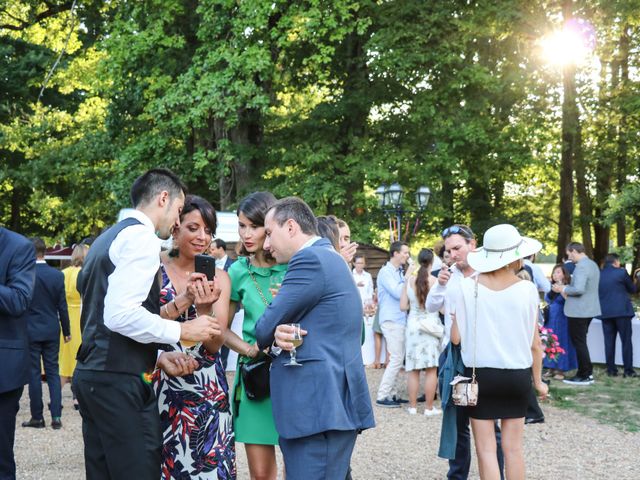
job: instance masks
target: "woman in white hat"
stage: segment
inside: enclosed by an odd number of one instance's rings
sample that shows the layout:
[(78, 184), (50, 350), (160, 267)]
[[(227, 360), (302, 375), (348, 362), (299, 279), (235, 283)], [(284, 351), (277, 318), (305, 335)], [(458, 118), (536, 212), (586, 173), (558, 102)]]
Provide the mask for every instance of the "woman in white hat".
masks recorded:
[(504, 452), (506, 477), (511, 479), (525, 479), (523, 444), (524, 419), (532, 382), (542, 400), (546, 397), (549, 388), (542, 381), (541, 374), (543, 353), (537, 326), (539, 297), (535, 285), (516, 276), (516, 272), (520, 270), (523, 258), (539, 251), (542, 245), (536, 240), (521, 236), (515, 227), (505, 224), (492, 227), (484, 235), (483, 246), (468, 254), (467, 262), (478, 273), (464, 280), (454, 302), (455, 314), (450, 338), (454, 344), (461, 343), (461, 352), (467, 376), (471, 377), (474, 371), (478, 382), (479, 394), (477, 406), (469, 408), (481, 479), (501, 479), (497, 460), (494, 420), (501, 419), (502, 437), (502, 448)]

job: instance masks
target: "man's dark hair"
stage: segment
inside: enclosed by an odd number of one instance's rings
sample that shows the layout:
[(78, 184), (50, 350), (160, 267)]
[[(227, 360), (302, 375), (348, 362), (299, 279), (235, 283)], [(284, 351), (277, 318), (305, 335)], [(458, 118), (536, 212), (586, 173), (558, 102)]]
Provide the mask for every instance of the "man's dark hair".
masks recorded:
[(289, 219), (293, 219), (299, 225), (302, 232), (307, 235), (319, 235), (318, 230), (318, 222), (310, 207), (301, 199), (297, 197), (287, 197), (277, 201), (269, 210), (273, 210), (273, 216), (278, 225), (281, 226)]
[(31, 240), (34, 246), (36, 255), (38, 257), (44, 257), (46, 251), (46, 247), (45, 243), (42, 239), (38, 237), (35, 237), (31, 239)]
[(147, 171), (136, 179), (132, 185), (130, 194), (133, 207), (135, 208), (149, 203), (159, 194), (163, 191), (168, 191), (172, 200), (178, 197), (180, 193), (187, 195), (187, 188), (177, 175), (165, 168), (156, 168)]
[(620, 258), (618, 254), (613, 252), (609, 252), (604, 258), (604, 264), (612, 264), (617, 261), (619, 261), (619, 257)]
[(401, 241), (396, 241), (391, 244), (389, 252), (390, 253), (390, 257), (393, 257), (395, 252), (401, 252), (402, 247), (405, 246), (409, 247), (408, 243)]
[(475, 240), (475, 235), (470, 227), (466, 225), (460, 224), (456, 224), (444, 229), (441, 234), (443, 240), (450, 236), (455, 234), (459, 235), (465, 239), (466, 243), (468, 243), (472, 240)]
[(355, 254), (353, 258), (353, 262), (355, 263), (358, 259), (362, 259), (366, 261), (366, 256), (363, 254)]
[(569, 251), (574, 251), (581, 254), (586, 252), (585, 251), (584, 245), (578, 242), (571, 242), (567, 245), (566, 250)]
[(219, 238), (215, 238), (212, 243), (216, 244), (215, 245), (215, 248), (223, 248), (226, 252), (227, 246), (227, 245), (225, 241)]

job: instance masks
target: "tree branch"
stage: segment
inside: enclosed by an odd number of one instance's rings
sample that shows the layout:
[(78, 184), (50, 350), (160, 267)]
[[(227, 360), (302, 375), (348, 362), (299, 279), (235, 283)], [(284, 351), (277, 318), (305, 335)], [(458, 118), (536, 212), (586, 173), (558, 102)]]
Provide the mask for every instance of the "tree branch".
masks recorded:
[(17, 25), (8, 23), (0, 24), (0, 30), (8, 30), (21, 31), (43, 20), (57, 15), (60, 13), (70, 10), (74, 2), (72, 1), (66, 1), (60, 4), (53, 4), (50, 2), (44, 2), (48, 9), (38, 14), (30, 20), (24, 20), (20, 19), (10, 14), (5, 10), (0, 11), (2, 13), (15, 20), (20, 23)]

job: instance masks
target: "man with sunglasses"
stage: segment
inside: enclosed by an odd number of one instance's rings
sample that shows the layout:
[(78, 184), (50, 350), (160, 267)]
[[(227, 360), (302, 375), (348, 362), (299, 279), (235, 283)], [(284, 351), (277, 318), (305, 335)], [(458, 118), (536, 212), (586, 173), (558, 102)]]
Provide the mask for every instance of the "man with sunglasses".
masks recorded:
[[(445, 330), (443, 340), (443, 345), (448, 345), (450, 338), (450, 331), (452, 322), (450, 308), (453, 304), (453, 299), (460, 286), (461, 280), (476, 273), (467, 262), (467, 254), (477, 247), (475, 236), (469, 226), (455, 224), (450, 227), (444, 229), (442, 235), (445, 250), (450, 256), (450, 268), (443, 264), (438, 276), (438, 281), (429, 291), (426, 302), (426, 307), (429, 312), (435, 312), (444, 309), (445, 323)], [(458, 407), (456, 411), (457, 434), (455, 454), (455, 458), (449, 461), (448, 479), (462, 480), (468, 478), (471, 460), (469, 417), (465, 407)], [(504, 477), (504, 464), (501, 446), (501, 437), (499, 428), (496, 423), (497, 454), (502, 479)], [(439, 365), (444, 365), (447, 350), (445, 349), (439, 360)]]

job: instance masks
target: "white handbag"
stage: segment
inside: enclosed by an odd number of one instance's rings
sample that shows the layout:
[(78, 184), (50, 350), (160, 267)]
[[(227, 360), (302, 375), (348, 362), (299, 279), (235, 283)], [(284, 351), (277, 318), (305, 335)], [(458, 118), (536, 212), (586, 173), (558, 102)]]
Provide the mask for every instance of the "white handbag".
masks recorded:
[(458, 406), (476, 406), (478, 402), (479, 388), (476, 378), (475, 372), (477, 337), (477, 313), (478, 291), (478, 278), (476, 277), (474, 296), (474, 307), (475, 312), (474, 319), (474, 357), (472, 369), (472, 377), (456, 376), (450, 383), (452, 386), (452, 399), (454, 404)]
[(444, 327), (439, 319), (435, 319), (427, 317), (419, 320), (418, 325), (418, 329), (423, 332), (433, 336), (439, 339), (444, 336)]

